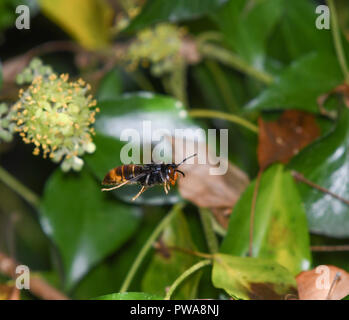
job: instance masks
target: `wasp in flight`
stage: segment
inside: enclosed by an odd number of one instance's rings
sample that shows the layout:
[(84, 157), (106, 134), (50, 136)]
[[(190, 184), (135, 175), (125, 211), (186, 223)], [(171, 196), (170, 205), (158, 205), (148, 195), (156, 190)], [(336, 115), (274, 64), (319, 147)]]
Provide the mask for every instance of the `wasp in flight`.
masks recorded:
[(132, 199), (134, 202), (146, 189), (155, 185), (163, 185), (166, 195), (170, 189), (170, 185), (175, 185), (179, 173), (185, 178), (185, 174), (177, 168), (189, 159), (196, 156), (198, 154), (195, 154), (186, 158), (178, 164), (158, 164), (154, 163), (141, 165), (132, 164), (126, 165), (122, 165), (110, 170), (103, 179), (102, 185), (109, 186), (114, 186), (109, 188), (103, 188), (102, 191), (110, 191), (121, 187), (127, 184), (138, 184), (142, 186), (141, 190)]

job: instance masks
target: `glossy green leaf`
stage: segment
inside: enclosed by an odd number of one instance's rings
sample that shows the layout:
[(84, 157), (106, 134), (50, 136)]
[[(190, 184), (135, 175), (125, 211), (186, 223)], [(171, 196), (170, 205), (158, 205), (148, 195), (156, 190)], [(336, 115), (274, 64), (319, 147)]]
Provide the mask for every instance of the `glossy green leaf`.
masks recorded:
[(109, 200), (107, 195), (101, 192), (98, 183), (84, 170), (78, 174), (65, 174), (58, 170), (47, 180), (40, 213), (41, 225), (46, 233), (56, 245), (62, 258), (65, 275), (65, 285), (69, 289), (98, 262), (119, 248), (128, 239), (132, 236), (139, 222), (139, 212), (133, 207)]
[(150, 25), (163, 21), (177, 22), (183, 20), (187, 20), (199, 17), (203, 15), (211, 12), (229, 0), (178, 0), (174, 1), (162, 0), (151, 0), (153, 1), (148, 1), (142, 9), (141, 13), (133, 20), (127, 29), (129, 31), (138, 30), (149, 26)]
[[(157, 226), (159, 222), (167, 212), (166, 208), (160, 206), (156, 207), (149, 206), (144, 208), (142, 219), (133, 237), (128, 240), (117, 252), (107, 259), (105, 259), (89, 272), (79, 283), (74, 290), (72, 297), (74, 299), (88, 299), (104, 295), (107, 293), (119, 291), (136, 257), (151, 234)], [(141, 291), (141, 280), (143, 276), (143, 272), (150, 260), (150, 252), (142, 262), (128, 290), (131, 292), (137, 292)]]
[[(309, 180), (317, 184), (346, 199), (349, 199), (349, 114), (349, 110), (343, 107), (343, 109), (339, 115), (337, 125), (333, 132), (312, 144), (302, 151), (292, 161), (289, 165), (291, 168), (303, 174)], [(349, 206), (338, 200), (303, 183), (299, 183), (298, 186), (301, 196), (305, 204), (310, 230), (313, 232), (335, 237), (349, 237)]]
[(93, 268), (89, 272), (77, 285), (74, 289), (73, 293), (71, 294), (71, 298), (75, 300), (83, 300), (90, 299), (104, 295), (110, 292), (118, 291), (121, 285), (116, 285), (115, 278), (119, 278), (119, 274), (113, 268), (110, 259), (106, 259)]
[(247, 105), (247, 110), (254, 110), (297, 109), (313, 112), (318, 112), (317, 98), (321, 95), (330, 91), (343, 82), (343, 77), (335, 55), (331, 55), (315, 53), (312, 53), (295, 61), (281, 73), (278, 79)]
[(96, 121), (96, 128), (100, 133), (120, 139), (121, 133), (126, 130), (135, 129), (148, 144), (149, 140), (143, 136), (143, 129), (146, 122), (151, 122), (151, 132), (160, 129), (166, 129), (170, 131), (170, 134), (174, 134), (174, 129), (191, 128), (199, 128), (188, 118), (186, 110), (182, 103), (168, 96), (154, 94), (149, 92), (140, 92), (136, 93), (125, 94), (119, 98), (109, 101), (103, 101), (98, 104), (101, 110)]
[(294, 59), (300, 58), (304, 54), (309, 53), (315, 50), (319, 52), (328, 53), (332, 55), (335, 55), (331, 30), (322, 29), (320, 30), (316, 28), (315, 22), (318, 15), (315, 13), (316, 3), (311, 1), (297, 0), (287, 1), (287, 0), (283, 2), (283, 14), (280, 26), (278, 26), (278, 30), (282, 33), (283, 38), (286, 39), (285, 44), (284, 51), (288, 52), (289, 58)]
[(121, 95), (123, 89), (123, 85), (120, 72), (119, 69), (114, 68), (104, 76), (99, 85), (96, 97), (98, 101), (107, 100), (111, 100), (117, 98)]
[(163, 299), (159, 296), (147, 293), (141, 292), (128, 292), (124, 293), (114, 293), (98, 297), (93, 299), (94, 300), (161, 300)]
[[(167, 287), (171, 285), (181, 274), (197, 262), (197, 258), (191, 255), (175, 250), (171, 250), (167, 247), (175, 247), (192, 250), (196, 251), (185, 216), (181, 213), (172, 219), (171, 224), (165, 229), (161, 238), (162, 248), (156, 251), (144, 275), (142, 283), (142, 290), (148, 292), (163, 296), (165, 295)], [(198, 282), (201, 276), (200, 272), (193, 275), (181, 284), (181, 285), (175, 292), (173, 296), (174, 299), (196, 299)]]
[(227, 43), (247, 62), (259, 69), (264, 69), (264, 64), (265, 54), (268, 37), (278, 21), (281, 17), (282, 11), (283, 0), (265, 0), (250, 2), (243, 0), (230, 0), (227, 4), (223, 6), (212, 16), (214, 20), (218, 25), (224, 36)]
[(214, 260), (212, 275), (213, 284), (218, 288), (222, 288), (230, 295), (234, 298), (248, 300), (283, 300), (288, 294), (297, 295), (296, 283), (295, 279), (289, 271), (277, 263), (266, 259), (256, 258), (238, 257), (222, 254), (216, 254)]
[[(262, 174), (255, 210), (253, 246), (253, 257), (267, 258), (273, 260), (288, 269), (291, 273), (296, 274), (310, 266), (311, 260), (306, 215), (296, 186), (290, 173), (284, 170), (283, 165), (276, 164)], [(248, 187), (239, 200), (234, 208), (230, 218), (228, 232), (224, 239), (220, 251), (226, 253), (238, 256), (247, 256), (249, 249), (250, 213), (255, 183), (253, 181)]]

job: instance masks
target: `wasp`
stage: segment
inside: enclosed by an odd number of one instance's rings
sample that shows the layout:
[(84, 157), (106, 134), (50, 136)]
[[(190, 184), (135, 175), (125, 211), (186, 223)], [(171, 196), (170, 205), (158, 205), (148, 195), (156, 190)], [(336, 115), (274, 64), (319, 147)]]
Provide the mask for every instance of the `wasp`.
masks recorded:
[(170, 185), (174, 186), (178, 177), (178, 173), (185, 177), (184, 173), (178, 169), (179, 166), (189, 159), (196, 156), (197, 154), (194, 155), (187, 157), (178, 164), (173, 163), (171, 164), (158, 164), (154, 163), (141, 165), (142, 164), (135, 164), (123, 165), (113, 168), (107, 173), (102, 182), (102, 185), (107, 186), (114, 186), (109, 188), (102, 188), (102, 191), (110, 191), (121, 187), (127, 184), (138, 184), (142, 186), (141, 190), (132, 198), (133, 201), (137, 199), (146, 189), (155, 185), (163, 185), (165, 193), (168, 194), (170, 189)]

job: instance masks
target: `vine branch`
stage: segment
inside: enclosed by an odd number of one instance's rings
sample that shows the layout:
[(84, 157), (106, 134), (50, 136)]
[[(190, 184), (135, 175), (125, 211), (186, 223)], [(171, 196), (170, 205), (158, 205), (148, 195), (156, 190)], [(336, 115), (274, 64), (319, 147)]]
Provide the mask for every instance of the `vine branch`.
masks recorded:
[(24, 198), (27, 202), (31, 204), (34, 208), (38, 208), (40, 203), (40, 198), (33, 192), (24, 185), (3, 168), (1, 166), (0, 169), (0, 180), (4, 183), (14, 191)]
[(334, 245), (332, 246), (321, 245), (317, 246), (311, 246), (311, 251), (318, 252), (328, 252), (345, 251), (349, 251), (349, 245)]
[(293, 177), (297, 180), (306, 184), (324, 193), (326, 193), (339, 200), (348, 205), (349, 205), (349, 200), (346, 199), (336, 194), (325, 188), (318, 185), (304, 177), (302, 174), (296, 171), (292, 171), (291, 173)]
[(345, 55), (344, 50), (342, 44), (339, 25), (337, 15), (336, 9), (333, 0), (327, 0), (328, 5), (330, 9), (331, 17), (332, 32), (334, 44), (338, 60), (346, 83), (349, 84), (349, 73)]
[(166, 228), (174, 217), (182, 210), (183, 204), (181, 203), (174, 206), (170, 213), (166, 216), (163, 219), (155, 229), (150, 236), (140, 251), (132, 265), (121, 287), (120, 292), (121, 294), (127, 291), (137, 271), (146, 255), (154, 242), (158, 237), (162, 231)]
[(252, 123), (236, 115), (226, 113), (218, 111), (202, 109), (196, 109), (188, 111), (188, 115), (194, 118), (213, 118), (225, 120), (239, 125), (244, 127), (255, 133), (258, 133), (258, 127)]
[(207, 259), (208, 260), (203, 260), (194, 265), (182, 273), (174, 282), (169, 289), (164, 299), (165, 300), (170, 300), (171, 297), (173, 293), (182, 282), (191, 275), (202, 268), (211, 264), (212, 264), (212, 261)]
[(201, 55), (208, 58), (214, 59), (233, 68), (254, 78), (262, 82), (267, 85), (270, 85), (273, 81), (273, 77), (269, 74), (263, 71), (257, 69), (250, 65), (239, 57), (228, 50), (213, 44), (207, 43), (202, 43), (198, 49)]
[(203, 227), (204, 232), (207, 243), (210, 253), (214, 253), (218, 252), (218, 241), (214, 232), (212, 222), (211, 214), (209, 210), (207, 209), (200, 208), (199, 211), (200, 216)]

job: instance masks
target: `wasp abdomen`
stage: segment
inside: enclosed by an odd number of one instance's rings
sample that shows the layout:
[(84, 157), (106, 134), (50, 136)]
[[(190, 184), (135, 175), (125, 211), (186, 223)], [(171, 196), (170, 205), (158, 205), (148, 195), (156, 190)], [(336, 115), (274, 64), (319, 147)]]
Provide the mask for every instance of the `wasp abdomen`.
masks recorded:
[(140, 174), (142, 173), (142, 166), (130, 164), (131, 165), (122, 165), (110, 170), (105, 177), (102, 183), (104, 185), (113, 185), (121, 183), (132, 179), (136, 177)]

